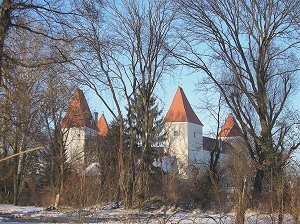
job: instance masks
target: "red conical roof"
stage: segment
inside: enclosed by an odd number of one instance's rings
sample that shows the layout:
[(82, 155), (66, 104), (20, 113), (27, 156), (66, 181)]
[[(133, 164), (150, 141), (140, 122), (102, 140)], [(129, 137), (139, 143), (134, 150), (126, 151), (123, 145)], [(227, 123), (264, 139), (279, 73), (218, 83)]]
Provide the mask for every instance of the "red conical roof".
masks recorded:
[(231, 137), (242, 136), (242, 132), (235, 119), (232, 114), (233, 113), (230, 113), (227, 118), (223, 126), (222, 127), (218, 137)]
[(193, 110), (188, 100), (181, 87), (178, 87), (178, 88), (168, 112), (165, 118), (165, 122), (189, 122), (203, 126), (203, 125)]
[(93, 117), (85, 97), (83, 91), (78, 88), (77, 88), (72, 97), (72, 99), (69, 106), (65, 116), (62, 121), (61, 126), (61, 128), (82, 127), (88, 127), (94, 129), (91, 123)]
[(106, 120), (104, 114), (102, 114), (98, 122), (97, 126), (99, 131), (99, 135), (102, 136), (107, 136), (108, 132), (108, 125)]

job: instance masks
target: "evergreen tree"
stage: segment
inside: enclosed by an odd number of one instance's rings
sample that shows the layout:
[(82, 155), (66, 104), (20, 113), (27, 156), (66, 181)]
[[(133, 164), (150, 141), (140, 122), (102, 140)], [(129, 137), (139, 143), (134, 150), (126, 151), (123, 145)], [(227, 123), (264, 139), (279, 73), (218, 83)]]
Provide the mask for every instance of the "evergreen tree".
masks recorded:
[(154, 180), (156, 184), (160, 179), (158, 174), (155, 169), (153, 163), (159, 156), (159, 152), (157, 148), (163, 141), (164, 136), (163, 129), (163, 118), (161, 117), (162, 109), (159, 109), (159, 105), (156, 103), (156, 99), (153, 95), (149, 98), (145, 97), (143, 91), (137, 91), (131, 101), (131, 111), (130, 115), (131, 127), (133, 130), (131, 133), (135, 136), (129, 136), (134, 139), (134, 153), (133, 157), (135, 162), (135, 175), (134, 179), (135, 199), (139, 205), (150, 196), (150, 190), (152, 181), (150, 180)]
[(161, 146), (164, 137), (163, 128), (163, 123), (162, 110), (156, 102), (156, 98), (154, 96), (150, 97), (149, 101), (148, 116), (149, 117), (147, 125), (143, 127), (144, 119), (143, 121), (145, 106), (143, 103), (143, 99), (141, 94), (137, 93), (135, 98), (131, 100), (132, 102), (132, 108), (131, 119), (133, 123), (133, 128), (136, 134), (135, 138), (136, 152), (138, 157), (141, 156), (142, 139), (143, 133), (147, 132), (148, 136), (146, 144), (147, 149), (147, 159), (149, 162), (153, 162), (154, 156), (158, 154), (153, 148), (157, 146)]

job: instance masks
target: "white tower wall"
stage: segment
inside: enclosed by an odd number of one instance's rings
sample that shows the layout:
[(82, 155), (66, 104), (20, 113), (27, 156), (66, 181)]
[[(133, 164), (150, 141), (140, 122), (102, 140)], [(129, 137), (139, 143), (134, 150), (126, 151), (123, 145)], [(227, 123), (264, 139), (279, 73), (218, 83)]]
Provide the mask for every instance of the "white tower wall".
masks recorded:
[(97, 131), (87, 127), (74, 127), (67, 129), (63, 129), (63, 131), (66, 143), (66, 150), (67, 162), (70, 162), (79, 166), (83, 166), (85, 162), (85, 154), (84, 154), (86, 143), (87, 138), (97, 136)]
[(188, 154), (189, 160), (189, 165), (193, 165), (198, 166), (200, 163), (203, 164), (203, 162), (207, 161), (207, 155), (205, 151), (203, 149), (203, 140), (202, 125), (200, 125), (188, 122), (188, 133), (187, 131), (188, 139), (188, 150), (189, 156)]
[(184, 168), (188, 165), (188, 136), (186, 135), (188, 126), (186, 122), (169, 122), (165, 124), (165, 125), (167, 136), (165, 143), (165, 152), (169, 154), (176, 157), (178, 169), (180, 174), (184, 172)]
[(165, 143), (165, 151), (171, 155), (176, 156), (179, 175), (185, 178), (189, 176), (191, 166), (193, 165), (198, 166), (202, 164), (208, 160), (209, 156), (203, 149), (203, 144), (202, 125), (198, 125), (193, 123), (187, 122), (167, 122), (165, 125), (167, 136)]

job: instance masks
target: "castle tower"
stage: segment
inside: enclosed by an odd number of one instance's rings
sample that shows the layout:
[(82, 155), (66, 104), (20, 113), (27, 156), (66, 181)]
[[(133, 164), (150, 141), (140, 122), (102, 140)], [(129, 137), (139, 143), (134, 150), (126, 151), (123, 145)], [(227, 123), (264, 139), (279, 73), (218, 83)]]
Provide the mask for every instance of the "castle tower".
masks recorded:
[[(243, 135), (241, 130), (239, 126), (232, 113), (229, 113), (229, 114), (224, 124), (221, 128), (221, 130), (217, 138), (221, 140), (221, 142), (225, 142), (230, 145), (231, 148), (242, 147), (244, 146), (243, 141)], [(222, 149), (222, 143), (221, 145), (221, 151)]]
[(73, 95), (65, 116), (62, 121), (61, 126), (65, 139), (66, 143), (66, 147), (67, 161), (82, 167), (86, 160), (85, 149), (88, 139), (96, 138), (97, 134), (97, 128), (95, 119), (93, 117), (85, 97), (83, 91), (77, 88)]
[(184, 92), (180, 86), (178, 88), (168, 112), (165, 118), (166, 139), (165, 144), (165, 152), (172, 156), (176, 157), (179, 174), (183, 177), (188, 177), (192, 165), (198, 166), (205, 158), (205, 153), (203, 149), (203, 142), (202, 129), (203, 125), (193, 110)]
[(242, 137), (242, 132), (235, 119), (232, 114), (233, 113), (229, 113), (229, 114), (224, 124), (221, 128), (221, 130), (218, 136), (218, 138), (222, 139), (223, 140), (228, 139), (226, 138)]
[(98, 133), (101, 137), (102, 136), (106, 137), (108, 133), (108, 125), (105, 117), (104, 114), (102, 114), (99, 120), (97, 125), (98, 129)]

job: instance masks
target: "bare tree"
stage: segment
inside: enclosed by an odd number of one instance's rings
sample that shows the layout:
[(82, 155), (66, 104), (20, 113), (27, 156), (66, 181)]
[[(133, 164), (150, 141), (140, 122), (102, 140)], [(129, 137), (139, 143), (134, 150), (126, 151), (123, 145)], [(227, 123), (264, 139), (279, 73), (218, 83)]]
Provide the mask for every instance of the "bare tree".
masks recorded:
[(57, 195), (61, 195), (63, 192), (64, 183), (69, 167), (66, 158), (66, 139), (64, 136), (68, 130), (67, 128), (62, 129), (61, 124), (64, 114), (70, 101), (70, 98), (74, 89), (74, 83), (67, 82), (67, 71), (64, 66), (55, 64), (47, 67), (45, 71), (44, 85), (44, 89), (41, 95), (41, 102), (40, 111), (43, 121), (43, 128), (45, 137), (41, 142), (45, 148), (40, 155), (40, 160), (43, 165), (43, 171), (40, 172), (46, 186), (50, 186), (54, 190)]
[[(79, 8), (83, 10), (82, 14), (85, 20), (78, 25), (82, 43), (84, 50), (80, 56), (80, 61), (77, 65), (81, 73), (84, 77), (83, 82), (96, 92), (98, 96), (113, 115), (115, 119), (119, 121), (120, 134), (119, 155), (119, 169), (120, 175), (119, 182), (122, 198), (126, 207), (131, 207), (137, 195), (133, 192), (138, 189), (137, 182), (141, 187), (144, 182), (142, 173), (144, 160), (148, 150), (150, 113), (149, 112), (151, 107), (150, 100), (159, 84), (163, 74), (169, 68), (168, 59), (169, 53), (165, 50), (165, 46), (171, 43), (168, 41), (170, 28), (175, 14), (170, 10), (166, 1), (147, 1), (137, 2), (124, 0), (120, 2), (112, 1), (106, 5), (103, 12), (105, 20), (103, 24), (101, 14), (101, 3), (92, 3), (88, 5), (84, 1)], [(134, 169), (136, 165), (133, 159), (133, 147), (136, 139), (135, 135), (134, 124), (130, 116), (132, 112), (131, 100), (136, 98), (137, 89), (142, 96), (143, 110), (143, 122), (142, 147), (143, 155), (140, 161), (141, 165), (136, 178)], [(128, 145), (129, 150), (124, 148), (124, 130), (125, 118), (129, 123), (130, 142)], [(106, 94), (110, 94), (112, 103), (107, 99)], [(127, 108), (126, 114), (124, 111), (125, 105)]]
[(289, 102), (298, 82), (297, 73), (299, 69), (298, 57), (296, 52), (299, 45), (299, 41), (296, 24), (299, 14), (298, 1), (282, 1), (278, 0), (256, 1), (238, 1), (234, 0), (226, 1), (204, 1), (200, 0), (189, 2), (177, 0), (181, 10), (186, 29), (180, 29), (182, 51), (175, 53), (180, 62), (206, 74), (208, 80), (220, 91), (228, 106), (232, 111), (242, 127), (244, 138), (251, 157), (256, 164), (256, 174), (254, 188), (257, 193), (262, 191), (264, 177), (267, 171), (273, 170), (273, 173), (280, 175), (290, 155), (299, 145), (299, 141), (295, 141), (292, 145), (286, 144), (285, 137), (292, 128), (293, 123), (286, 114)]
[[(6, 79), (5, 87), (1, 95), (0, 103), (0, 112), (1, 110), (0, 120), (2, 128), (1, 139), (2, 145), (0, 145), (4, 158), (8, 155), (19, 153), (35, 147), (43, 145), (48, 149), (47, 134), (43, 131), (50, 127), (46, 125), (50, 118), (42, 116), (45, 108), (51, 108), (54, 112), (61, 111), (62, 107), (58, 110), (59, 104), (54, 105), (48, 93), (56, 87), (56, 94), (59, 94), (58, 88), (61, 83), (66, 84), (65, 80), (55, 79), (48, 74), (55, 71), (56, 76), (61, 78), (64, 71), (61, 65), (59, 71), (54, 69), (54, 66), (39, 66), (35, 68), (30, 68), (11, 63), (9, 67), (1, 70), (10, 75), (10, 80)], [(39, 58), (48, 57), (48, 58), (55, 57), (56, 49), (51, 50), (45, 46), (48, 42), (48, 38), (43, 38), (31, 32), (25, 30), (14, 37), (11, 37), (11, 41), (7, 43), (11, 52), (18, 51), (18, 54), (14, 56), (17, 61), (22, 61), (31, 64)], [(18, 204), (18, 199), (20, 195), (22, 186), (31, 177), (26, 174), (32, 172), (36, 172), (40, 173), (41, 165), (38, 163), (42, 161), (40, 152), (33, 152), (35, 153), (22, 154), (13, 158), (13, 159), (7, 163), (12, 163), (12, 171), (14, 186), (14, 204)], [(56, 97), (56, 100), (63, 100), (63, 95), (60, 93), (60, 97)], [(47, 81), (50, 79), (52, 83), (49, 88)], [(60, 129), (60, 123), (56, 122), (56, 126)], [(57, 83), (53, 83), (54, 79)], [(58, 143), (58, 138), (55, 142)], [(42, 182), (35, 184), (42, 184)]]
[[(44, 0), (40, 1), (12, 0), (3, 0), (0, 4), (0, 83), (1, 89), (5, 84), (4, 80), (10, 78), (10, 74), (4, 71), (11, 64), (16, 64), (23, 67), (32, 68), (48, 64), (58, 63), (68, 61), (67, 57), (60, 48), (59, 41), (69, 42), (73, 37), (70, 32), (71, 16), (75, 15), (72, 11), (72, 5), (67, 1), (59, 1), (57, 0), (49, 2)], [(19, 49), (12, 50), (9, 45), (10, 41), (25, 31), (52, 40), (52, 42), (47, 41), (48, 47), (56, 50), (56, 57), (48, 57), (37, 55), (37, 60), (33, 60), (29, 61), (25, 60), (21, 60), (17, 57)], [(25, 40), (29, 43), (32, 43), (30, 39), (22, 36), (23, 40)]]
[(246, 150), (244, 150), (244, 146), (242, 142), (239, 144), (235, 144), (235, 148), (230, 149), (229, 155), (225, 162), (227, 170), (229, 176), (228, 181), (234, 194), (234, 199), (236, 203), (235, 210), (236, 208), (236, 223), (244, 223), (245, 219), (245, 213), (249, 196), (251, 185), (251, 179), (255, 173), (255, 168), (253, 163)]
[[(6, 139), (7, 144), (5, 144), (5, 151), (10, 154), (16, 154), (36, 146), (37, 142), (35, 137), (39, 135), (40, 131), (41, 119), (39, 119), (38, 108), (39, 104), (37, 103), (39, 94), (38, 88), (39, 86), (37, 77), (30, 76), (29, 70), (25, 71), (19, 71), (15, 68), (14, 71), (17, 75), (15, 78), (13, 85), (6, 89), (6, 98), (2, 100), (8, 105), (9, 109), (4, 111), (10, 114), (2, 114), (8, 120), (3, 120), (4, 124), (8, 127), (2, 137)], [(18, 199), (25, 169), (26, 162), (29, 155), (23, 154), (13, 158), (12, 161), (13, 165), (14, 197), (14, 204), (18, 204)], [(31, 134), (35, 132), (35, 136)]]

